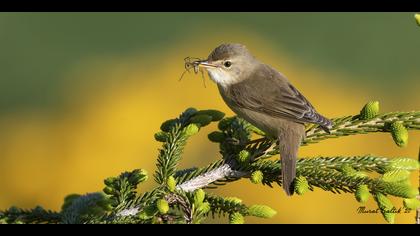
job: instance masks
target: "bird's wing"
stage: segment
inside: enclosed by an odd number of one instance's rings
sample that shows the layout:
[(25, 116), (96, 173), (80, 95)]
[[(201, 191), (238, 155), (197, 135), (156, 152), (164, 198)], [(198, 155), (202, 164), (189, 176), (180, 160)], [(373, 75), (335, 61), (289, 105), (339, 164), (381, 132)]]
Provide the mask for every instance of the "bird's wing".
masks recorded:
[(245, 81), (240, 82), (230, 86), (227, 92), (229, 93), (231, 99), (237, 106), (266, 114), (272, 116), (291, 120), (302, 123), (314, 123), (326, 128), (332, 125), (331, 121), (319, 114), (305, 97), (279, 73), (271, 68), (267, 68), (264, 73), (255, 74)]

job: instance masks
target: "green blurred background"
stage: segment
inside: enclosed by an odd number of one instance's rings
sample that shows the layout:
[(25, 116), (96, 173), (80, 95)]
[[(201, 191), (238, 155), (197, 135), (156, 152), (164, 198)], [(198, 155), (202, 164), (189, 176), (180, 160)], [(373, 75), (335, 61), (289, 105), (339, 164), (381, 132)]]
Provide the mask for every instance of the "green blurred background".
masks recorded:
[[(382, 111), (420, 110), (419, 82), (420, 28), (415, 25), (412, 13), (0, 13), (0, 187), (0, 209), (15, 205), (28, 208), (39, 205), (58, 210), (66, 194), (91, 192), (101, 190), (103, 178), (136, 168), (144, 168), (153, 174), (158, 145), (153, 138), (162, 121), (176, 116), (187, 107), (220, 109), (229, 115), (233, 114), (222, 101), (215, 85), (207, 79), (205, 88), (199, 75), (188, 74), (180, 83), (179, 77), (183, 71), (183, 57), (206, 57), (214, 47), (223, 42), (237, 42), (245, 44), (258, 58), (283, 72), (312, 102), (323, 115), (334, 117), (357, 113), (367, 100), (380, 100)], [(271, 189), (242, 180), (212, 191), (228, 196), (237, 196), (249, 204), (266, 204), (277, 210), (277, 216), (271, 220), (247, 219), (248, 223), (385, 223), (380, 214), (356, 214), (359, 205), (351, 194), (335, 195), (318, 189), (303, 196), (286, 197), (279, 187)], [(335, 139), (300, 149), (300, 156), (373, 154), (387, 156), (406, 156), (414, 158), (418, 155), (420, 132), (411, 132), (408, 148), (397, 148), (389, 134), (375, 134)], [(181, 167), (201, 166), (219, 158), (217, 146), (207, 141), (206, 134), (215, 129), (213, 124), (193, 138), (187, 147)], [(395, 223), (414, 223), (413, 213), (397, 215)], [(141, 190), (148, 190), (154, 183), (150, 180)], [(418, 183), (418, 173), (412, 176), (413, 183)], [(370, 200), (367, 207), (375, 208), (374, 201)], [(402, 205), (398, 199), (393, 199), (397, 207)]]

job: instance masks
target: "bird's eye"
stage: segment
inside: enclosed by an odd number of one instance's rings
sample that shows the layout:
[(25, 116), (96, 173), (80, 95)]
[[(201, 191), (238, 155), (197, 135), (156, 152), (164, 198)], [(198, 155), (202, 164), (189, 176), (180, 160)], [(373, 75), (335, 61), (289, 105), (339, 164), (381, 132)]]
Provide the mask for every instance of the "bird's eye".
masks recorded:
[(228, 68), (233, 64), (229, 61), (225, 61), (224, 64), (225, 67)]

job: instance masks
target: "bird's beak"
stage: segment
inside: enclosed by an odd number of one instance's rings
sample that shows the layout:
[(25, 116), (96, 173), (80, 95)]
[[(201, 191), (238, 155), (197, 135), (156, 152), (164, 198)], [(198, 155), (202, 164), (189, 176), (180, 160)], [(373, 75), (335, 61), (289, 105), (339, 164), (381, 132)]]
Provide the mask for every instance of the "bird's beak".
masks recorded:
[(200, 66), (202, 66), (206, 68), (214, 68), (218, 67), (217, 65), (209, 63), (208, 61), (202, 61), (197, 64)]

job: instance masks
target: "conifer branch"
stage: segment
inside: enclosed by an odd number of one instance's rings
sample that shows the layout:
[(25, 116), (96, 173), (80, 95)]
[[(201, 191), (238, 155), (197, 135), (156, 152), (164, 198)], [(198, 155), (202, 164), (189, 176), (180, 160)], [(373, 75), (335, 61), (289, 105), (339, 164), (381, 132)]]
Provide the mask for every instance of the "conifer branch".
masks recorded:
[[(24, 210), (14, 207), (0, 212), (0, 223), (169, 223), (201, 223), (208, 215), (217, 216), (228, 215), (230, 223), (244, 223), (246, 216), (255, 216), (265, 218), (272, 217), (276, 212), (268, 206), (258, 205), (247, 206), (239, 199), (234, 197), (226, 198), (206, 193), (203, 189), (215, 188), (243, 178), (248, 178), (252, 183), (266, 185), (271, 187), (275, 184), (281, 186), (281, 162), (277, 159), (278, 153), (276, 140), (271, 140), (261, 131), (244, 120), (237, 117), (224, 118), (224, 113), (214, 110), (197, 110), (190, 107), (177, 118), (166, 121), (162, 124), (160, 132), (156, 133), (155, 139), (163, 143), (157, 158), (157, 170), (154, 175), (157, 186), (151, 190), (138, 194), (138, 185), (148, 179), (147, 171), (140, 169), (124, 172), (116, 177), (110, 177), (104, 180), (105, 186), (102, 193), (91, 193), (83, 195), (73, 194), (66, 197), (61, 212), (46, 211), (40, 207), (30, 210)], [(408, 181), (411, 172), (419, 169), (419, 161), (406, 157), (390, 158), (371, 155), (358, 156), (306, 157), (297, 160), (297, 177), (294, 184), (296, 195), (302, 195), (317, 188), (334, 193), (352, 193), (357, 201), (364, 203), (372, 195), (384, 217), (390, 223), (394, 222), (395, 214), (388, 211), (393, 207), (388, 198), (390, 196), (402, 198), (406, 208), (416, 209), (420, 203), (416, 198), (419, 190)], [(330, 135), (315, 125), (307, 127), (307, 136), (301, 145), (307, 145), (331, 138), (375, 132), (389, 132), (397, 145), (403, 147), (408, 143), (408, 129), (420, 130), (420, 112), (393, 112), (379, 115), (379, 102), (369, 102), (358, 115), (334, 119)], [(191, 168), (183, 170), (176, 170), (187, 140), (211, 122), (218, 122), (218, 130), (209, 134), (208, 138), (219, 145), (221, 158), (202, 168)], [(251, 139), (255, 135), (261, 135), (261, 139)]]
[(28, 210), (22, 209), (15, 207), (11, 207), (4, 211), (0, 212), (0, 224), (12, 224), (33, 223), (60, 223), (62, 218), (61, 213), (49, 210), (46, 210), (39, 206), (36, 207)]
[(370, 119), (361, 119), (360, 115), (351, 116), (347, 116), (339, 118), (332, 119), (334, 124), (332, 129), (330, 131), (330, 135), (318, 127), (314, 126), (308, 130), (307, 130), (306, 134), (307, 136), (302, 145), (307, 145), (312, 143), (316, 143), (322, 140), (326, 139), (359, 134), (365, 134), (375, 132), (390, 132), (390, 124), (395, 121), (400, 121), (408, 129), (420, 129), (420, 111), (413, 111), (409, 112), (392, 112), (376, 116)]

